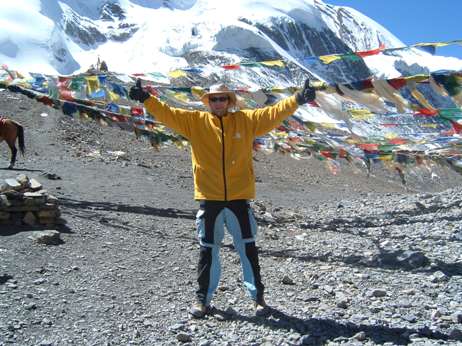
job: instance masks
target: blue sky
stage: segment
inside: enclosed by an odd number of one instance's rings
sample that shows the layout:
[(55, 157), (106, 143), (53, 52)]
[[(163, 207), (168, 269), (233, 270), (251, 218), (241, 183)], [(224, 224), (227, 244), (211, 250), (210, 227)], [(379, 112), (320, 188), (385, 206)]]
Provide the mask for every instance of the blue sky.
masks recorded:
[[(407, 45), (423, 42), (436, 42), (462, 39), (462, 25), (460, 20), (462, 12), (462, 0), (346, 0), (323, 0), (328, 4), (352, 7), (371, 18), (386, 28)], [(447, 47), (437, 48), (436, 55), (454, 56), (462, 59), (462, 45), (452, 45)]]

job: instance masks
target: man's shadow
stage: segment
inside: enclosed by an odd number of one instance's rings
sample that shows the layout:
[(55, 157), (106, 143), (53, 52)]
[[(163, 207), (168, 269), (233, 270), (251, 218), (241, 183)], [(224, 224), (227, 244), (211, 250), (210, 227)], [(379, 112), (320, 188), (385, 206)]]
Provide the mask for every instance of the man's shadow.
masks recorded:
[(427, 326), (417, 329), (389, 327), (382, 325), (358, 324), (348, 321), (337, 321), (333, 319), (325, 318), (308, 318), (304, 319), (290, 315), (274, 307), (267, 307), (264, 316), (246, 316), (235, 312), (229, 313), (228, 311), (219, 309), (214, 307), (211, 313), (212, 316), (219, 316), (221, 321), (240, 321), (267, 327), (274, 330), (275, 329), (285, 330), (289, 332), (295, 330), (302, 336), (300, 341), (304, 345), (322, 345), (340, 338), (344, 341), (354, 336), (360, 332), (364, 333), (366, 338), (377, 344), (390, 343), (397, 345), (405, 345), (410, 343), (410, 336), (411, 334), (430, 339), (439, 340), (447, 340), (448, 336), (443, 333), (430, 330)]
[(20, 168), (15, 167), (13, 168), (4, 167), (0, 167), (0, 170), (11, 171), (15, 171), (19, 172), (23, 171), (28, 172), (44, 172), (40, 169), (36, 169)]

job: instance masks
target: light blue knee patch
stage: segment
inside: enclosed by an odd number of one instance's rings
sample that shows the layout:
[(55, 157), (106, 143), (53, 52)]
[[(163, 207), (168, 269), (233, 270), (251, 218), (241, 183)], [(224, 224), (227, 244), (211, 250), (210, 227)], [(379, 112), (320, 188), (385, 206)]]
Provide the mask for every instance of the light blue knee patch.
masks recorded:
[(222, 210), (217, 216), (214, 225), (214, 243), (207, 243), (202, 240), (205, 236), (205, 221), (203, 217), (202, 217), (205, 211), (200, 209), (196, 215), (196, 223), (197, 233), (201, 247), (202, 246), (208, 247), (212, 249), (212, 260), (210, 272), (209, 283), (209, 287), (207, 293), (206, 300), (206, 304), (210, 303), (215, 292), (218, 286), (221, 274), (220, 251), (221, 243), (224, 237), (224, 213)]
[(246, 255), (245, 248), (246, 243), (254, 242), (257, 232), (257, 227), (255, 219), (253, 213), (249, 208), (249, 218), (251, 230), (252, 238), (244, 239), (242, 237), (239, 221), (233, 212), (227, 208), (225, 208), (225, 220), (226, 226), (229, 232), (233, 238), (234, 246), (240, 257), (240, 260), (243, 273), (243, 278), (244, 284), (248, 291), (251, 298), (255, 300), (257, 292), (255, 285), (255, 280), (250, 262)]

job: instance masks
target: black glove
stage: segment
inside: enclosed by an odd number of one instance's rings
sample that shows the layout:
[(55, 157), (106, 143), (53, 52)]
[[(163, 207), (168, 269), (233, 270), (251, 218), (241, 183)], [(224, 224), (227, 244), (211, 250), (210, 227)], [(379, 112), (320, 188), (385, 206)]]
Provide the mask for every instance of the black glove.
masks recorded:
[(150, 97), (150, 94), (143, 89), (141, 85), (141, 80), (137, 78), (136, 85), (130, 88), (129, 95), (130, 99), (138, 101), (142, 103), (144, 103), (144, 101)]
[(310, 85), (310, 83), (309, 79), (306, 79), (303, 89), (295, 93), (296, 100), (299, 105), (302, 105), (306, 103), (310, 102), (314, 100), (316, 96), (316, 92), (314, 88)]

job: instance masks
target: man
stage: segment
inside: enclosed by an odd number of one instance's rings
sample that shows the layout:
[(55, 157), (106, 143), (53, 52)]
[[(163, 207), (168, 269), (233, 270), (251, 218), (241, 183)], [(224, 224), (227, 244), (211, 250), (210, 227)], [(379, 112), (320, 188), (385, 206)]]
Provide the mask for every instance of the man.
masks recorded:
[(315, 97), (315, 91), (306, 80), (304, 87), (293, 96), (284, 99), (272, 106), (251, 110), (230, 111), (236, 104), (236, 95), (224, 85), (216, 85), (211, 87), (209, 92), (203, 95), (202, 102), (209, 108), (210, 112), (186, 110), (171, 107), (145, 91), (139, 79), (136, 85), (130, 89), (130, 98), (143, 103), (149, 113), (158, 120), (188, 139), (191, 147), (195, 191), (194, 196), (200, 203), (200, 208), (196, 216), (196, 223), (200, 245), (200, 250), (197, 281), (199, 287), (196, 293), (197, 299), (190, 309), (190, 313), (197, 318), (204, 317), (210, 310), (210, 302), (219, 282), (221, 271), (219, 255), (220, 245), (223, 239), (225, 225), (233, 238), (234, 246), (240, 257), (243, 274), (244, 284), (254, 302), (257, 316), (265, 313), (264, 286), (261, 280), (257, 248), (255, 242), (257, 225), (248, 201), (255, 198), (255, 179), (252, 160), (252, 150), (255, 137), (262, 136), (280, 124), (282, 120), (293, 114), (299, 105), (313, 101)]

